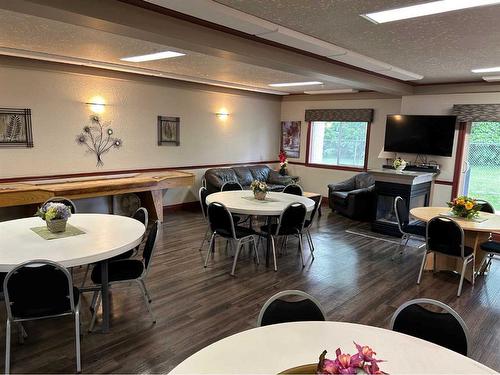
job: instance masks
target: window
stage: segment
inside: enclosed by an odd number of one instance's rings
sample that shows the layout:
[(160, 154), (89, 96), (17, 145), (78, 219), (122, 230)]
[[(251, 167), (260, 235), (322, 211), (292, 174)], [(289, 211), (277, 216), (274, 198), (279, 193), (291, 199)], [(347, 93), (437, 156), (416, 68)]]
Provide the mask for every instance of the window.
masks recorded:
[(310, 149), (308, 162), (311, 164), (316, 164), (366, 169), (365, 157), (367, 151), (368, 133), (369, 122), (331, 122), (315, 121), (310, 123), (311, 128)]

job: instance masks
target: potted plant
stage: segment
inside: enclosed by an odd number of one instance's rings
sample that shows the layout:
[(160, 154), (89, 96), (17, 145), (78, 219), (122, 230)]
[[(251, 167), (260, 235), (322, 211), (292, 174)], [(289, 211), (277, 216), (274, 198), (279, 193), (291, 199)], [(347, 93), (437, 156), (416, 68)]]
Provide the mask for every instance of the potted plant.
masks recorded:
[(37, 215), (45, 221), (48, 229), (50, 232), (55, 233), (64, 232), (66, 229), (67, 220), (71, 215), (71, 211), (69, 207), (62, 203), (50, 202), (38, 208)]
[(280, 175), (285, 176), (287, 175), (287, 169), (288, 163), (287, 156), (284, 150), (281, 150), (279, 154), (280, 169), (279, 172)]
[(262, 181), (254, 180), (251, 185), (251, 188), (253, 192), (255, 199), (260, 200), (265, 200), (266, 195), (268, 191), (268, 187), (266, 183)]
[(407, 165), (407, 162), (403, 159), (401, 157), (397, 157), (393, 162), (393, 166), (396, 171), (401, 172), (404, 170)]
[(447, 203), (450, 208), (453, 215), (467, 219), (472, 219), (478, 216), (481, 208), (481, 205), (477, 203), (476, 199), (466, 196), (460, 196)]

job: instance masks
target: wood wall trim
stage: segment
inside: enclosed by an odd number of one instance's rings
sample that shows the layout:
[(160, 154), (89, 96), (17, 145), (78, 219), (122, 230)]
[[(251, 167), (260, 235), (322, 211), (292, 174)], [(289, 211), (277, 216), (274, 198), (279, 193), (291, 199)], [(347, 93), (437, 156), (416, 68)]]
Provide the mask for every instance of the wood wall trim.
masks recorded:
[(182, 170), (203, 169), (225, 167), (240, 165), (269, 164), (279, 163), (276, 159), (271, 161), (262, 161), (229, 163), (181, 166), (137, 169), (121, 170), (105, 171), (80, 173), (49, 175), (42, 175), (28, 176), (5, 178), (0, 178), (0, 183), (8, 183), (35, 180), (45, 180), (65, 178), (86, 177), (109, 175), (117, 174), (134, 173), (157, 172), (161, 172), (175, 170)]
[(364, 168), (349, 167), (347, 166), (341, 166), (327, 165), (308, 163), (301, 162), (289, 161), (289, 164), (298, 165), (306, 167), (316, 168), (320, 169), (337, 170), (347, 171), (360, 172), (365, 172), (368, 170)]
[(435, 180), (434, 183), (439, 185), (443, 185), (452, 186), (453, 184), (453, 182), (451, 181), (439, 180)]
[(459, 132), (458, 137), (454, 171), (451, 198), (452, 199), (458, 195), (459, 186), (461, 173), (462, 173), (462, 169), (464, 149), (466, 133), (466, 129), (467, 123), (465, 122), (459, 122)]

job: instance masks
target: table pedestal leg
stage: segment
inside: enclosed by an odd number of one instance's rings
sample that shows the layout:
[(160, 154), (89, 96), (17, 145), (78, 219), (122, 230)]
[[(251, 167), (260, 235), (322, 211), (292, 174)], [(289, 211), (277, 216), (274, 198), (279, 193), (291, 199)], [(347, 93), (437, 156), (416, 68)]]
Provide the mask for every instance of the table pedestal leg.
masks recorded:
[(101, 284), (102, 306), (102, 333), (108, 333), (109, 331), (110, 310), (109, 303), (109, 293), (108, 272), (108, 260), (101, 261)]

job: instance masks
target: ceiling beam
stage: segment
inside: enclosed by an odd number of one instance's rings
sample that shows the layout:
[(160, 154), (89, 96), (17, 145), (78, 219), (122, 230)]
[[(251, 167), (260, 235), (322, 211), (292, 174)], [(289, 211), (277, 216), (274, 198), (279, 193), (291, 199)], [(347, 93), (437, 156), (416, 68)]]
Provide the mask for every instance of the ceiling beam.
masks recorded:
[(393, 95), (408, 95), (414, 92), (413, 86), (400, 81), (378, 76), (339, 64), (322, 60), (283, 48), (272, 46), (178, 18), (114, 0), (2, 0), (0, 8), (77, 25), (186, 50), (267, 68), (305, 76), (327, 83), (335, 83), (358, 89), (371, 90)]

